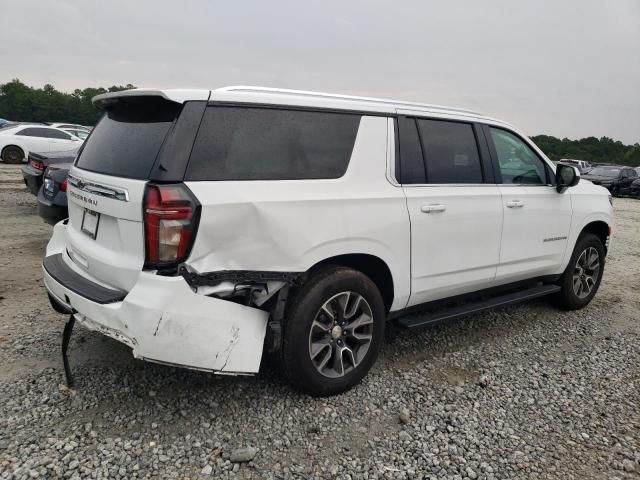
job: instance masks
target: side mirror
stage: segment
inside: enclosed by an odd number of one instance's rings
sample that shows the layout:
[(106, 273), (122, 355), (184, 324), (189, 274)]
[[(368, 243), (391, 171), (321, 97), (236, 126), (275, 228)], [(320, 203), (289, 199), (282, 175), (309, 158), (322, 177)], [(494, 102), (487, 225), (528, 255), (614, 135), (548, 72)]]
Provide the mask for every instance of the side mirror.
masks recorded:
[(559, 163), (556, 167), (556, 173), (555, 177), (556, 181), (556, 188), (559, 194), (568, 188), (574, 186), (578, 184), (580, 180), (580, 172), (577, 167)]

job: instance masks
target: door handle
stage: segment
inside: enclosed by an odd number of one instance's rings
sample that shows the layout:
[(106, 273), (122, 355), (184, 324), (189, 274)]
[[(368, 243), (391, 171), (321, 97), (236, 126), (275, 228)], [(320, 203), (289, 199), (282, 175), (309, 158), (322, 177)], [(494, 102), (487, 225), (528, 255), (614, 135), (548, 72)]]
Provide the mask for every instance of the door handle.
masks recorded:
[(506, 202), (506, 206), (509, 208), (520, 208), (524, 206), (524, 202), (520, 200), (511, 200)]
[(431, 204), (429, 205), (423, 205), (421, 208), (421, 212), (426, 213), (443, 212), (446, 210), (446, 206), (442, 204)]

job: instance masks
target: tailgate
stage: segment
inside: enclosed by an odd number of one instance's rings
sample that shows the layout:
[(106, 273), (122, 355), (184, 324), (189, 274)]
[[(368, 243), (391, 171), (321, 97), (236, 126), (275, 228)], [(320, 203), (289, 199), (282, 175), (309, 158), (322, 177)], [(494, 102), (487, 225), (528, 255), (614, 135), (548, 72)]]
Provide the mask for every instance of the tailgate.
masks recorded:
[[(166, 142), (171, 144), (172, 133), (183, 108), (182, 104), (155, 96), (137, 97), (129, 95), (122, 98), (112, 98), (104, 108), (105, 113), (83, 146), (68, 177), (68, 199), (69, 221), (67, 227), (67, 252), (77, 271), (103, 286), (128, 291), (134, 286), (145, 263), (145, 240), (143, 218), (143, 208), (145, 188), (161, 151)], [(170, 169), (177, 155), (172, 154), (162, 167), (166, 170)], [(179, 171), (177, 177), (182, 178)]]
[(146, 180), (113, 177), (73, 167), (69, 173), (67, 195), (69, 215), (69, 222), (67, 228), (67, 251), (74, 263), (88, 274), (94, 280), (107, 286), (128, 290), (133, 287), (144, 264), (144, 233), (142, 217), (142, 207)]

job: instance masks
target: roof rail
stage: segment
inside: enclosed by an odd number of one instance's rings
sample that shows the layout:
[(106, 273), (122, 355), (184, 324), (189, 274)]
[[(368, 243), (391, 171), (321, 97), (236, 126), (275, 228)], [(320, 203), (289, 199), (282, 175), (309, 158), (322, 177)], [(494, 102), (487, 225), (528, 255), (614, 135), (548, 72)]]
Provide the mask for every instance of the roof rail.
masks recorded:
[(446, 106), (421, 103), (369, 97), (345, 95), (320, 92), (253, 86), (229, 86), (216, 89), (215, 91), (224, 92), (266, 93), (276, 95), (287, 95), (303, 97), (345, 100), (383, 104), (400, 107), (416, 107), (428, 109), (452, 111), (477, 115), (482, 115), (478, 112), (466, 109)]

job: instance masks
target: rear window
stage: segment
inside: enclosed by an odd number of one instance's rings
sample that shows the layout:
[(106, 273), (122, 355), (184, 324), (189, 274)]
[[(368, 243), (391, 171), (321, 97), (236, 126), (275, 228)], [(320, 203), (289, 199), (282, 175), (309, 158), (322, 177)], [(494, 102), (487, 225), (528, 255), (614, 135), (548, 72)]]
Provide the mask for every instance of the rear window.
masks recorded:
[(180, 111), (182, 105), (157, 98), (132, 98), (117, 102), (110, 107), (91, 133), (78, 158), (77, 167), (103, 174), (138, 179), (146, 179), (149, 175), (162, 144)]
[(361, 116), (355, 114), (301, 111), (281, 109), (215, 106), (207, 108), (196, 139), (185, 177), (186, 180), (279, 180), (340, 178), (346, 171), (354, 144)]

